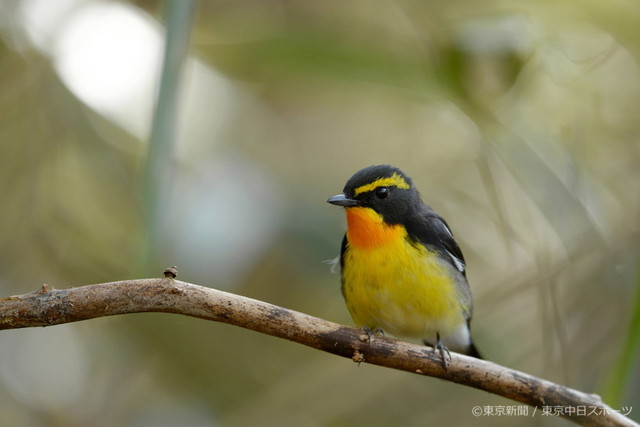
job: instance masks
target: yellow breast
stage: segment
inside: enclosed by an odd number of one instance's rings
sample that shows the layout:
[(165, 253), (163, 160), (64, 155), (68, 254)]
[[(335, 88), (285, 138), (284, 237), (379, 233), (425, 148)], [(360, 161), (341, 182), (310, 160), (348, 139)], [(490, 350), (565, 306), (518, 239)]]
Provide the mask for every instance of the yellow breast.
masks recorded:
[(431, 336), (438, 332), (442, 335), (448, 335), (465, 321), (459, 299), (453, 268), (435, 253), (420, 245), (412, 244), (404, 227), (400, 225), (386, 225), (377, 213), (371, 209), (359, 207), (347, 208), (347, 235), (348, 247), (344, 254), (342, 277), (343, 281), (343, 292), (347, 306), (356, 324), (365, 325), (373, 329), (379, 328), (394, 335), (419, 338)]

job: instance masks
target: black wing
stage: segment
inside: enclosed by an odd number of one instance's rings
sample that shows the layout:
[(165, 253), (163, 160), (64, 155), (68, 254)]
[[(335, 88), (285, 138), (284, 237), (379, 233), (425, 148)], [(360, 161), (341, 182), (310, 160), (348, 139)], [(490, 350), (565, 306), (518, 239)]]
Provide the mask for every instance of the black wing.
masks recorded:
[(452, 265), (466, 277), (466, 267), (464, 257), (461, 250), (454, 237), (446, 221), (429, 206), (423, 205), (421, 210), (417, 218), (409, 223), (408, 230), (409, 236), (419, 242), (440, 252), (445, 259), (449, 260)]

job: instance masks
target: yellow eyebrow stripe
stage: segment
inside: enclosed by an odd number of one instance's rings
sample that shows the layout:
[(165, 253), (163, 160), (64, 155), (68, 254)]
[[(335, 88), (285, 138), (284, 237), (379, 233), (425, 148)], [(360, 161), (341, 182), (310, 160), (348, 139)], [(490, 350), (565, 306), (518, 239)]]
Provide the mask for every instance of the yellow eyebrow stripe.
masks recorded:
[(368, 184), (359, 187), (354, 190), (355, 196), (375, 189), (382, 186), (395, 186), (401, 189), (409, 189), (410, 185), (398, 174), (394, 173), (391, 177), (381, 178), (374, 181)]

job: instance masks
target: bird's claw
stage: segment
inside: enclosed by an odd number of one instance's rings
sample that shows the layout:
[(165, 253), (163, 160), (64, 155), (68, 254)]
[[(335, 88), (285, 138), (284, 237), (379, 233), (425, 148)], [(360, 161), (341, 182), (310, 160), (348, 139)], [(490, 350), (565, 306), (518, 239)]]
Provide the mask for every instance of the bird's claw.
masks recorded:
[(434, 353), (439, 351), (443, 366), (447, 371), (448, 369), (451, 358), (451, 354), (448, 348), (441, 341), (439, 333), (436, 333), (436, 341), (435, 346), (425, 341), (425, 344), (432, 346)]
[(380, 335), (384, 336), (384, 331), (380, 328), (372, 329), (368, 326), (366, 325), (362, 327), (363, 332), (366, 334), (366, 342), (371, 341), (372, 337), (379, 334)]

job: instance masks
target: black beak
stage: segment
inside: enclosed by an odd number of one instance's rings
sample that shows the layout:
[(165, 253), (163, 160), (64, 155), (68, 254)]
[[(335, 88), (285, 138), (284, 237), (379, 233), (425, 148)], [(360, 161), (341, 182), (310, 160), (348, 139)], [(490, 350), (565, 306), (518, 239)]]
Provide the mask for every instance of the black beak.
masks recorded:
[(359, 205), (358, 201), (347, 197), (343, 194), (339, 194), (337, 195), (332, 197), (327, 200), (327, 202), (338, 206), (350, 207), (357, 206)]

